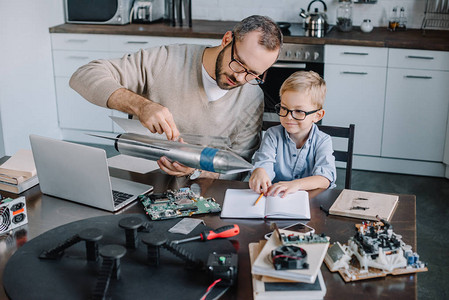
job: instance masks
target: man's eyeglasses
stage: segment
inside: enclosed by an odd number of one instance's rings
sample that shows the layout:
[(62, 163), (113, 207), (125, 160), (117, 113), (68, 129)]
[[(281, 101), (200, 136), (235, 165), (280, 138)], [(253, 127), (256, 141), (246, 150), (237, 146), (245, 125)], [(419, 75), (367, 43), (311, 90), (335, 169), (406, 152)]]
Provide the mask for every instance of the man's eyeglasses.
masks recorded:
[(241, 62), (234, 58), (234, 49), (235, 39), (233, 36), (231, 47), (231, 60), (229, 64), (230, 69), (234, 72), (237, 73), (246, 73), (245, 78), (245, 79), (248, 83), (252, 85), (256, 85), (263, 84), (264, 80), (260, 78), (260, 76), (255, 74), (247, 69)]
[(317, 109), (312, 111), (305, 112), (307, 111), (299, 110), (290, 110), (278, 103), (275, 106), (276, 113), (281, 117), (286, 117), (290, 112), (293, 118), (293, 119), (301, 121), (305, 119), (308, 115), (312, 114), (320, 110), (321, 109)]

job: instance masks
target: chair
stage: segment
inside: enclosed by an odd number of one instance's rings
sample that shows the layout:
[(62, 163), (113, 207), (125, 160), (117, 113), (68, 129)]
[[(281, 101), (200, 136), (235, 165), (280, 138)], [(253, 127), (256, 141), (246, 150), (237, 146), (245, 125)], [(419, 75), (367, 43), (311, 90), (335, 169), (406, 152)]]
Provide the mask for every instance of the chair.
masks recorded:
[[(323, 125), (318, 125), (318, 128), (323, 132), (333, 137), (346, 138), (348, 139), (348, 145), (346, 151), (338, 150), (334, 150), (334, 156), (336, 161), (345, 162), (346, 164), (345, 189), (350, 189), (351, 187), (352, 170), (353, 156), (354, 136), (355, 128), (355, 124), (350, 124), (349, 127), (343, 127)], [(271, 126), (279, 125), (279, 122), (263, 122), (263, 130), (267, 130)]]
[(345, 189), (350, 189), (351, 187), (352, 170), (353, 156), (354, 136), (355, 128), (355, 124), (350, 124), (349, 127), (342, 127), (323, 125), (318, 125), (318, 128), (323, 132), (333, 137), (346, 138), (348, 139), (348, 145), (346, 151), (338, 150), (334, 150), (335, 161), (346, 162)]

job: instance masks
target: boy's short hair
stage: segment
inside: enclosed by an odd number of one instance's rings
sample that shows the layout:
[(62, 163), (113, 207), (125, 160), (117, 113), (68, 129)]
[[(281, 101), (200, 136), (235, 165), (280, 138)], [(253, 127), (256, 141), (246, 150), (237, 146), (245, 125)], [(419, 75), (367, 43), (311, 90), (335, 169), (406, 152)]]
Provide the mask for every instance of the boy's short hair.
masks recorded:
[(280, 94), (281, 98), (286, 91), (290, 91), (307, 92), (311, 97), (312, 104), (316, 105), (317, 109), (322, 109), (327, 91), (326, 84), (323, 78), (317, 73), (313, 71), (297, 71), (291, 75), (285, 80), (280, 89)]

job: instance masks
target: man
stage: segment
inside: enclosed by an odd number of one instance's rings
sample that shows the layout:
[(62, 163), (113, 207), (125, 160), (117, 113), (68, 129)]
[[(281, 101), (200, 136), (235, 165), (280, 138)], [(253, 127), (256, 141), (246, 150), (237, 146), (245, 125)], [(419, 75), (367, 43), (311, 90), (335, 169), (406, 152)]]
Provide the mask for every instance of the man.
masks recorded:
[[(151, 48), (127, 55), (120, 59), (94, 61), (78, 69), (73, 75), (70, 81), (70, 86), (92, 103), (137, 116), (142, 124), (153, 133), (165, 134), (169, 140), (177, 140), (181, 133), (226, 137), (230, 139), (230, 150), (249, 160), (259, 144), (263, 110), (263, 93), (257, 85), (263, 82), (263, 73), (277, 60), (282, 42), (282, 35), (278, 26), (268, 17), (250, 16), (237, 24), (233, 30), (225, 33), (219, 46), (209, 48), (197, 45), (173, 45)], [(207, 177), (218, 178), (218, 174), (207, 172), (200, 173), (192, 168), (170, 161), (163, 156), (158, 162), (160, 168), (167, 173), (176, 176)]]

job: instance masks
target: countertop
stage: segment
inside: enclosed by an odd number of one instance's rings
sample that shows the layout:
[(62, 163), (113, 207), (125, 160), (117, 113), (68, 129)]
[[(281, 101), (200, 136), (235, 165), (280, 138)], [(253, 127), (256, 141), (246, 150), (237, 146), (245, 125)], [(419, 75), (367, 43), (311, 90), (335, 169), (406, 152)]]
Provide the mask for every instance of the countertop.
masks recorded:
[[(378, 27), (369, 33), (364, 33), (360, 31), (359, 27), (354, 27), (351, 32), (340, 32), (334, 28), (323, 38), (307, 37), (300, 37), (284, 36), (284, 43), (325, 44), (378, 47), (399, 48), (430, 50), (449, 51), (449, 30), (430, 30), (410, 29), (399, 32), (392, 32), (383, 27)], [(50, 33), (100, 34), (127, 35), (161, 36), (170, 37), (211, 38), (221, 39), (225, 32), (232, 29), (237, 22), (231, 21), (219, 21), (193, 20), (193, 24), (191, 28), (185, 27), (172, 27), (168, 23), (162, 22), (147, 24), (109, 25), (73, 24), (63, 24), (49, 28)]]

